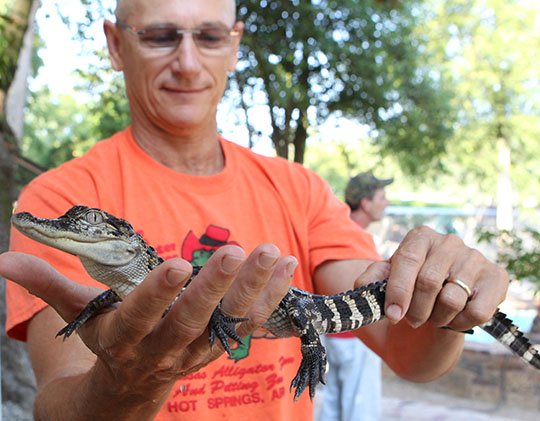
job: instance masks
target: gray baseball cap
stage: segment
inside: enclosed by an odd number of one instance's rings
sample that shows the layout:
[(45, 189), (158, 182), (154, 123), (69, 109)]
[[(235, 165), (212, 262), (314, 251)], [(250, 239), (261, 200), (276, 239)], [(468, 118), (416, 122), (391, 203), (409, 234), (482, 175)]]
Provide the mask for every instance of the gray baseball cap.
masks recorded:
[(356, 209), (361, 199), (371, 196), (375, 190), (382, 188), (394, 182), (394, 178), (386, 179), (380, 179), (376, 177), (370, 172), (363, 172), (351, 178), (348, 183), (345, 190), (345, 200), (351, 209)]

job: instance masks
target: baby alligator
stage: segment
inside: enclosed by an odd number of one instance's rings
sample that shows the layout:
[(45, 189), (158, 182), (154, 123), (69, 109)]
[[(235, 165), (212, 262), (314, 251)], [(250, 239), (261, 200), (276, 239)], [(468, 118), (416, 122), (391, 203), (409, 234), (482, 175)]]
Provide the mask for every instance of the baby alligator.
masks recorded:
[[(151, 270), (163, 262), (154, 249), (146, 243), (128, 222), (99, 209), (76, 205), (64, 215), (56, 219), (37, 218), (26, 212), (15, 214), (12, 218), (13, 225), (25, 235), (44, 244), (78, 256), (90, 276), (111, 288), (91, 301), (76, 319), (58, 333), (67, 337), (86, 322), (92, 315), (103, 308), (121, 300), (143, 281)], [(302, 360), (297, 373), (291, 384), (291, 389), (295, 388), (295, 399), (299, 398), (307, 387), (313, 399), (317, 384), (324, 381), (324, 373), (326, 365), (326, 351), (320, 340), (320, 334), (335, 333), (353, 330), (381, 320), (384, 316), (384, 305), (386, 281), (381, 281), (339, 294), (329, 296), (313, 294), (291, 287), (263, 327), (277, 337), (300, 337)], [(491, 319), (480, 327), (533, 367), (540, 369), (540, 355), (530, 342), (502, 312), (498, 311)], [(230, 355), (229, 338), (242, 342), (235, 329), (236, 324), (247, 319), (227, 317), (218, 306), (214, 312), (209, 323), (209, 338), (212, 345), (217, 338)], [(195, 267), (193, 277), (201, 268)]]

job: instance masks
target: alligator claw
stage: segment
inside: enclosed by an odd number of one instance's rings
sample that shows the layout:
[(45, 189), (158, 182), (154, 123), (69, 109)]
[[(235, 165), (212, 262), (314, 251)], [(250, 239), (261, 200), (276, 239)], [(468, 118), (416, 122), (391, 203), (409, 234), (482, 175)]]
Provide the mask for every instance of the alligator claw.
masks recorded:
[(56, 337), (61, 336), (63, 336), (65, 341), (74, 332), (80, 327), (84, 324), (85, 321), (81, 321), (77, 319), (75, 319), (75, 320), (69, 323), (63, 328), (59, 331), (57, 332)]
[(65, 340), (97, 313), (103, 309), (117, 302), (121, 301), (120, 297), (112, 290), (107, 290), (90, 301), (74, 320), (69, 323), (56, 334), (56, 337), (63, 336)]
[(301, 364), (295, 377), (291, 383), (291, 390), (295, 387), (294, 400), (298, 400), (306, 388), (309, 387), (309, 394), (311, 399), (314, 399), (316, 388), (319, 383), (325, 384), (324, 378), (326, 367), (326, 351), (323, 345), (320, 342), (307, 345), (302, 344), (301, 350), (302, 354), (302, 359)]
[(228, 355), (231, 355), (232, 351), (228, 341), (229, 338), (242, 345), (242, 339), (236, 331), (236, 324), (248, 320), (248, 318), (232, 317), (225, 315), (221, 310), (219, 305), (214, 311), (210, 319), (208, 329), (209, 327), (209, 341), (211, 346), (213, 346), (217, 337), (224, 348)]

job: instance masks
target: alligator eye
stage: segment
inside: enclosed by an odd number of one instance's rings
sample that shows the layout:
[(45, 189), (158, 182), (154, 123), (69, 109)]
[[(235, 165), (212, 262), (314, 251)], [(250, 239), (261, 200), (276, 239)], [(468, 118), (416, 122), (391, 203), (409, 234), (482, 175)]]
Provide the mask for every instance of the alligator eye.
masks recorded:
[(102, 213), (95, 211), (89, 211), (85, 216), (86, 221), (89, 223), (94, 224), (98, 224), (103, 222), (104, 218)]

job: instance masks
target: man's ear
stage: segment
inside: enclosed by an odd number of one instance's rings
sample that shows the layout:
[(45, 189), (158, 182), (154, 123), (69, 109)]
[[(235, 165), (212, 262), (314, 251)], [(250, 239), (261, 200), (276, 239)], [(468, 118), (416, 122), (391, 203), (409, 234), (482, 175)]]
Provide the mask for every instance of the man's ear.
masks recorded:
[(359, 208), (365, 211), (369, 209), (370, 204), (373, 201), (366, 197), (365, 197), (361, 199), (359, 204)]
[(106, 37), (110, 60), (111, 60), (111, 64), (114, 70), (119, 71), (123, 71), (123, 63), (120, 52), (120, 45), (121, 41), (119, 32), (120, 30), (114, 23), (109, 20), (105, 20), (104, 25), (104, 32)]
[(244, 30), (244, 24), (242, 21), (238, 21), (233, 25), (233, 30), (239, 34), (233, 38), (233, 42), (231, 52), (228, 69), (229, 72), (235, 72), (238, 59), (238, 53), (241, 40)]

